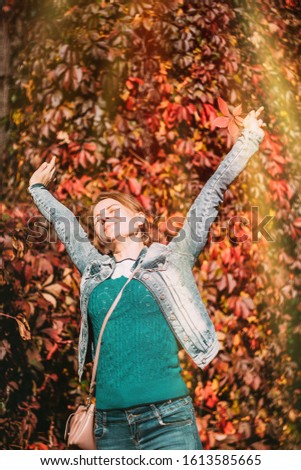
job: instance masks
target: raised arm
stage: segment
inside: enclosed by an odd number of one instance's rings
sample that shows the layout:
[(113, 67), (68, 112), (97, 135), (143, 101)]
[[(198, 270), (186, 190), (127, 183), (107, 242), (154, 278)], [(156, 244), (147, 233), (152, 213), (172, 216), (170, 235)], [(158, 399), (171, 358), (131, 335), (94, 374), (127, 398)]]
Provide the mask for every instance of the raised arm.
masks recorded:
[(192, 267), (194, 265), (199, 255), (204, 248), (207, 241), (210, 227), (217, 215), (219, 205), (222, 201), (227, 188), (246, 166), (251, 156), (257, 151), (264, 136), (264, 132), (260, 126), (264, 125), (261, 119), (257, 121), (257, 118), (264, 107), (260, 107), (256, 112), (252, 110), (244, 120), (244, 128), (240, 137), (239, 137), (230, 151), (225, 157), (215, 172), (209, 179), (191, 206), (185, 219), (184, 224), (175, 237), (168, 244), (169, 248), (180, 254), (187, 256)]
[(89, 240), (87, 234), (71, 210), (66, 207), (51, 194), (46, 187), (53, 178), (55, 171), (55, 156), (50, 163), (43, 163), (37, 171), (31, 177), (29, 186), (27, 190), (31, 195), (35, 204), (41, 213), (48, 221), (52, 223), (59, 238), (65, 246), (66, 250), (73, 262), (82, 274), (87, 264), (91, 260), (102, 256)]

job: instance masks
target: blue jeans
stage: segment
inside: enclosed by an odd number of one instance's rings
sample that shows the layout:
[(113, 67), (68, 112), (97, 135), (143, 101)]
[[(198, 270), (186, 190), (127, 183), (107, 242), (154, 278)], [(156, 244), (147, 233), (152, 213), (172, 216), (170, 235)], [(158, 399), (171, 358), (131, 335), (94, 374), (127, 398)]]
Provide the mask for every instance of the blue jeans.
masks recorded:
[(203, 449), (200, 439), (196, 423), (193, 404), (190, 395), (188, 396), (172, 399), (166, 401), (137, 406), (130, 408), (121, 410), (101, 410), (97, 409), (95, 415), (95, 436), (97, 449), (108, 450), (112, 449), (127, 450), (178, 450)]

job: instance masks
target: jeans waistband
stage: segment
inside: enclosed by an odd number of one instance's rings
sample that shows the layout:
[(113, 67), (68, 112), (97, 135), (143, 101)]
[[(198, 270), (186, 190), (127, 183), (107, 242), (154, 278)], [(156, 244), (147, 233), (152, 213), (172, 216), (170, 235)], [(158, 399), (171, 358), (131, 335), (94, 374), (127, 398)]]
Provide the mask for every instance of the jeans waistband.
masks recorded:
[(191, 395), (187, 394), (185, 395), (184, 395), (166, 400), (164, 400), (153, 402), (145, 403), (137, 405), (132, 405), (131, 407), (123, 408), (105, 409), (97, 408), (97, 411), (103, 412), (104, 411), (108, 412), (121, 411), (129, 411), (134, 409), (138, 411), (141, 408), (149, 407), (151, 405), (149, 404), (159, 405), (171, 403), (179, 399), (188, 397)]

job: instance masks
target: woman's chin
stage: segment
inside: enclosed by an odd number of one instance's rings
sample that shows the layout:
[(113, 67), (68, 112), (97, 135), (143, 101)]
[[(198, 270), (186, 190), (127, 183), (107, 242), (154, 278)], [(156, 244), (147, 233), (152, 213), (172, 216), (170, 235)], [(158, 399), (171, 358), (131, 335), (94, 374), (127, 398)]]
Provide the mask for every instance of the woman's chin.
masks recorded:
[(101, 237), (99, 237), (101, 242), (106, 245), (112, 245), (116, 242), (120, 240), (117, 239), (121, 237), (119, 236), (120, 237), (113, 235), (112, 237), (108, 232)]
[(113, 237), (107, 236), (103, 238), (102, 241), (103, 243), (107, 245), (112, 245), (110, 244), (114, 243), (115, 239), (115, 237)]
[(119, 233), (115, 234), (114, 231), (112, 234), (110, 229), (107, 230), (106, 230), (101, 234), (97, 235), (101, 243), (105, 245), (109, 245), (109, 246), (114, 244), (117, 242), (125, 242), (128, 237), (130, 237), (130, 234), (125, 234)]
[(101, 233), (103, 234), (98, 234), (97, 236), (100, 242), (105, 245), (111, 244), (114, 240), (114, 237), (112, 237), (108, 234), (106, 233)]

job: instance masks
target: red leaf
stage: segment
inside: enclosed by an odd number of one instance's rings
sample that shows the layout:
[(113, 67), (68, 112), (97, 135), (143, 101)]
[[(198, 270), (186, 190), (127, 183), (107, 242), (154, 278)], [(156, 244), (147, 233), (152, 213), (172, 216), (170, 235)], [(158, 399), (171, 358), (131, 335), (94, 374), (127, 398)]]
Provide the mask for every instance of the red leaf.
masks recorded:
[(128, 182), (129, 186), (129, 187), (131, 191), (134, 195), (139, 195), (141, 192), (141, 183), (138, 182), (136, 178), (129, 178)]
[(64, 76), (63, 83), (65, 89), (67, 92), (69, 88), (70, 78), (70, 70), (67, 70)]
[(127, 101), (126, 104), (126, 109), (128, 110), (132, 110), (134, 106), (135, 101), (133, 97), (130, 96)]
[(229, 293), (231, 293), (236, 286), (237, 284), (235, 280), (232, 275), (233, 274), (227, 273), (227, 277), (229, 289)]
[(92, 142), (88, 142), (84, 144), (83, 147), (86, 150), (91, 151), (95, 151), (96, 149), (96, 144)]
[(49, 351), (46, 358), (48, 359), (46, 360), (50, 360), (55, 352), (58, 348), (58, 344), (56, 343), (54, 343), (54, 345), (52, 347)]
[(126, 87), (130, 90), (132, 90), (134, 87), (133, 83), (131, 82), (133, 81), (127, 80), (126, 83)]
[(70, 153), (77, 153), (80, 149), (80, 145), (74, 142), (72, 142), (68, 145), (68, 149)]
[(141, 193), (138, 197), (138, 199), (146, 210), (150, 210), (151, 208), (151, 201), (150, 197), (142, 194)]
[(260, 386), (261, 380), (259, 376), (260, 375), (255, 375), (253, 380), (252, 387), (254, 390), (258, 390), (259, 386)]
[(61, 63), (56, 67), (55, 72), (57, 77), (59, 78), (62, 74), (63, 73), (66, 71), (67, 67), (67, 66), (68, 65)]
[(78, 160), (82, 167), (86, 169), (87, 168), (86, 159), (86, 152), (83, 150), (82, 149), (79, 153), (79, 158)]
[(233, 422), (228, 421), (225, 426), (224, 429), (224, 433), (228, 435), (231, 434), (235, 434), (236, 431), (232, 423)]
[(229, 124), (229, 117), (218, 117), (213, 120), (212, 124), (218, 127), (225, 128), (227, 128)]
[(204, 107), (206, 114), (208, 117), (210, 124), (217, 116), (217, 115), (216, 111), (212, 105), (207, 103), (204, 103), (203, 107)]
[(139, 84), (143, 84), (145, 83), (143, 79), (136, 77), (130, 77), (129, 79), (134, 82), (138, 83)]
[(82, 68), (78, 67), (76, 67), (73, 69), (73, 73), (74, 79), (75, 77), (78, 83), (79, 84), (82, 80), (83, 75)]
[(298, 228), (301, 228), (301, 218), (297, 218), (293, 223), (294, 226)]

